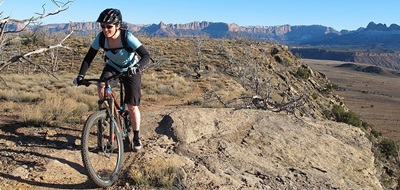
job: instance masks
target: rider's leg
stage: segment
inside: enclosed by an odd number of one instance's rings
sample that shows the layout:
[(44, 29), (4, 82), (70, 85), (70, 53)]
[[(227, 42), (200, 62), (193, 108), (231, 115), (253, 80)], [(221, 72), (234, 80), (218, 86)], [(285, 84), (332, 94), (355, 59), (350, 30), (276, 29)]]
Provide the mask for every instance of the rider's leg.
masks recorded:
[(134, 145), (133, 149), (136, 151), (140, 150), (142, 145), (141, 146), (140, 133), (139, 134), (140, 129), (141, 115), (139, 108), (141, 97), (141, 78), (140, 74), (136, 74), (134, 75), (124, 79), (125, 95), (125, 101), (127, 105), (130, 115), (131, 122), (131, 126), (133, 130), (134, 135), (133, 140), (133, 145)]
[(127, 104), (128, 109), (129, 111), (131, 123), (131, 125), (133, 132), (133, 147), (132, 147), (134, 151), (138, 151), (142, 148), (142, 144), (140, 138), (140, 126), (141, 116), (140, 112), (139, 107), (131, 104)]
[(97, 87), (99, 99), (102, 100), (104, 96), (105, 83), (103, 82), (99, 82)]
[[(135, 131), (140, 131), (140, 124), (141, 116), (140, 112), (139, 107), (131, 104), (127, 104), (128, 109), (130, 114), (131, 126), (134, 132)], [(139, 136), (136, 137), (139, 138)]]

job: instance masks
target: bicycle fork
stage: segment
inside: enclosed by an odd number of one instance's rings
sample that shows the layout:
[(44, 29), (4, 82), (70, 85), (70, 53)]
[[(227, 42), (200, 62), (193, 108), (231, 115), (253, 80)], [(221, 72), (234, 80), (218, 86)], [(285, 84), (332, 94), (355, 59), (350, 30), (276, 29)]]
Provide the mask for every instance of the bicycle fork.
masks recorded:
[[(99, 110), (101, 110), (104, 103), (106, 106), (107, 118), (106, 116), (105, 121), (101, 120), (98, 121), (98, 147), (106, 154), (111, 153), (116, 149), (115, 142), (115, 132), (117, 125), (113, 119), (115, 116), (114, 104), (114, 100), (111, 98), (107, 98), (105, 102), (105, 100), (98, 100)], [(109, 134), (104, 134), (104, 132), (107, 127), (109, 128)]]
[(110, 140), (109, 140), (112, 146), (113, 147), (114, 147), (115, 135), (115, 127), (116, 127), (114, 122), (113, 119), (114, 117), (115, 119), (115, 113), (116, 115), (114, 108), (114, 99), (110, 98), (111, 99), (108, 99), (109, 108), (108, 112), (109, 111), (110, 118), (109, 118), (111, 126), (110, 124)]

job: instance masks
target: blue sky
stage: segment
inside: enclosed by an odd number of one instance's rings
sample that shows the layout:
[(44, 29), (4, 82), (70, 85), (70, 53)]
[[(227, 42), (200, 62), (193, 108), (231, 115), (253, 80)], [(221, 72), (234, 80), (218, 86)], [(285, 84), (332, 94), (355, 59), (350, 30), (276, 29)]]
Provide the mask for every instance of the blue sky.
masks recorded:
[[(139, 1), (135, 0), (74, 0), (69, 9), (57, 15), (52, 16), (42, 20), (45, 24), (56, 23), (62, 23), (88, 21), (95, 21), (102, 10), (112, 7), (120, 9), (123, 15), (124, 21), (134, 24), (157, 24), (161, 21), (167, 24), (182, 24), (197, 21), (202, 21), (235, 23), (241, 26), (278, 26), (287, 24), (292, 25), (311, 25), (316, 24), (331, 27), (339, 31), (343, 29), (351, 30), (355, 30), (361, 27), (366, 27), (368, 23), (372, 21), (378, 23), (389, 25), (394, 23), (400, 25), (400, 1), (396, 0), (281, 0), (143, 0)], [(0, 7), (0, 12), (3, 12), (2, 17), (10, 16), (16, 19), (23, 19), (31, 17), (38, 12), (42, 12), (42, 5), (45, 4), (46, 9), (49, 13), (56, 9), (51, 0), (5, 0)], [(66, 0), (58, 0), (56, 1), (66, 2)]]

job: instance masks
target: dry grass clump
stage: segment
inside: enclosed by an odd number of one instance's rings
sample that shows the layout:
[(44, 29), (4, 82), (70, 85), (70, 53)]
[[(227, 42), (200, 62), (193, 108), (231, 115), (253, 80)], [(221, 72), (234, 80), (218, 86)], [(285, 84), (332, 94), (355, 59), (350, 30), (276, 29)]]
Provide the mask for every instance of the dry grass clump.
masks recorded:
[(30, 125), (47, 125), (56, 122), (82, 122), (81, 116), (85, 114), (90, 110), (93, 110), (97, 108), (97, 90), (94, 88), (77, 87), (73, 86), (71, 77), (67, 74), (58, 77), (58, 80), (51, 76), (40, 73), (40, 74), (23, 75), (17, 74), (6, 74), (2, 76), (5, 84), (0, 87), (0, 100), (3, 100), (2, 105), (12, 102), (14, 103), (8, 105), (5, 111), (18, 115), (21, 122)]
[(186, 104), (189, 105), (194, 105), (199, 106), (204, 104), (205, 102), (204, 97), (203, 97), (197, 96), (199, 97), (195, 97), (189, 100), (188, 100)]
[(13, 89), (8, 89), (10, 90), (4, 89), (0, 89), (0, 100), (16, 102), (36, 102), (42, 100), (42, 98), (39, 93), (29, 92), (21, 93), (20, 91)]
[(60, 76), (58, 81), (55, 77), (50, 76), (43, 73), (39, 73), (37, 74), (31, 74), (27, 75), (21, 74), (7, 74), (3, 76), (4, 81), (1, 81), (5, 84), (0, 87), (0, 89), (13, 89), (22, 91), (39, 93), (42, 92), (46, 92), (52, 90), (59, 89), (63, 87), (67, 84), (64, 78), (64, 76)]
[(17, 103), (9, 101), (5, 102), (2, 102), (0, 105), (0, 112), (3, 111), (5, 113), (12, 113), (14, 110), (16, 106), (15, 106)]
[(175, 96), (179, 97), (183, 97), (192, 90), (192, 86), (184, 77), (180, 76), (175, 73), (170, 74), (154, 73), (150, 73), (152, 74), (148, 74), (144, 75), (142, 80), (143, 90), (148, 94), (159, 94)]
[(88, 87), (82, 86), (77, 87), (75, 86), (71, 86), (66, 88), (64, 94), (65, 95), (76, 101), (80, 103), (83, 103), (89, 106), (89, 110), (93, 111), (97, 109), (98, 109), (98, 103), (97, 105), (98, 97), (97, 86), (95, 85), (93, 86)]
[(144, 161), (140, 162), (140, 164), (132, 164), (129, 169), (127, 174), (128, 180), (132, 181), (136, 185), (143, 187), (154, 187), (165, 188), (172, 187), (173, 183), (177, 176), (175, 171), (175, 167), (165, 161), (164, 159), (156, 157), (157, 158), (150, 158)]
[(44, 100), (39, 102), (35, 104), (27, 105), (19, 105), (18, 109), (20, 112), (20, 118), (23, 122), (31, 124), (47, 124), (53, 121), (57, 121), (64, 122), (74, 117), (78, 117), (88, 112), (89, 108), (87, 104), (77, 102), (73, 99), (66, 97), (61, 96), (58, 94), (49, 93), (44, 95)]

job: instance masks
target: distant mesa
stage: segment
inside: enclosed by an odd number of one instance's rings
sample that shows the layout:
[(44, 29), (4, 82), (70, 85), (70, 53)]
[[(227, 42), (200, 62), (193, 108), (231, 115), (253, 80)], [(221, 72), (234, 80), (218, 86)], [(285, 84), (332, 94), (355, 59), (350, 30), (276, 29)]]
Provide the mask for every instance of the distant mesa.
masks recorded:
[(359, 65), (352, 63), (346, 63), (336, 66), (337, 67), (342, 68), (346, 68), (357, 71), (368, 73), (381, 74), (385, 74), (384, 70), (380, 67), (376, 66), (360, 65)]
[(344, 68), (355, 68), (358, 66), (356, 64), (352, 63), (346, 63), (342, 64), (335, 67)]
[[(346, 30), (338, 31), (330, 27), (319, 25), (303, 25), (259, 26), (240, 26), (234, 23), (213, 22), (203, 21), (196, 21), (184, 24), (166, 24), (161, 21), (159, 24), (137, 25), (126, 23), (131, 32), (145, 34), (150, 37), (186, 37), (207, 36), (211, 38), (225, 38), (240, 37), (276, 42), (293, 46), (297, 45), (301, 46), (308, 45), (314, 46), (327, 45), (367, 45), (380, 43), (380, 42), (391, 45), (396, 44), (400, 47), (400, 26), (392, 23), (389, 27), (385, 24), (370, 22), (365, 29), (361, 27), (355, 31), (350, 31)], [(74, 23), (52, 24), (41, 26), (51, 34), (71, 29), (72, 24), (78, 35), (90, 35), (94, 33), (102, 31), (97, 22), (76, 22)], [(11, 31), (22, 27), (20, 23), (8, 23), (7, 30)], [(396, 31), (399, 33), (372, 33), (367, 31)], [(32, 30), (36, 26), (31, 26), (27, 28)]]

